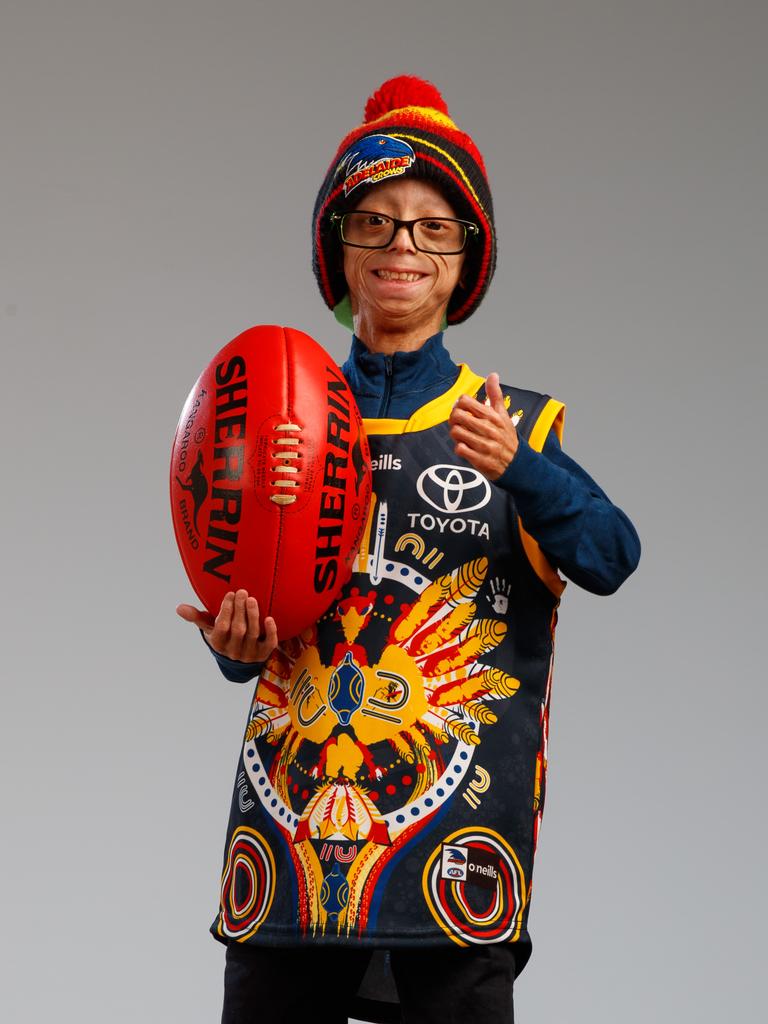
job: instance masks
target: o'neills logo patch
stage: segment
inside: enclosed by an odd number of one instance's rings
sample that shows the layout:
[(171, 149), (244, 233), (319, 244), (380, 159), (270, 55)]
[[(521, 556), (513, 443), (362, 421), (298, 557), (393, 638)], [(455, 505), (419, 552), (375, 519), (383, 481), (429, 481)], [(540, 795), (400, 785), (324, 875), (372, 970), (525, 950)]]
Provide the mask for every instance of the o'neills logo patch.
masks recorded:
[(231, 564), (234, 560), (238, 542), (242, 503), (242, 477), (244, 465), (247, 395), (246, 363), (242, 356), (235, 356), (225, 362), (219, 363), (215, 368), (216, 395), (212, 473), (209, 522), (205, 547), (213, 554), (203, 563), (203, 571), (229, 583)]
[(452, 845), (442, 844), (440, 878), (451, 881), (472, 883), (484, 888), (496, 889), (499, 876), (499, 856), (489, 850), (467, 845)]
[(343, 188), (345, 197), (363, 183), (375, 183), (404, 173), (415, 163), (415, 153), (408, 143), (388, 135), (371, 135), (363, 138), (353, 145), (341, 159), (338, 170), (346, 172)]

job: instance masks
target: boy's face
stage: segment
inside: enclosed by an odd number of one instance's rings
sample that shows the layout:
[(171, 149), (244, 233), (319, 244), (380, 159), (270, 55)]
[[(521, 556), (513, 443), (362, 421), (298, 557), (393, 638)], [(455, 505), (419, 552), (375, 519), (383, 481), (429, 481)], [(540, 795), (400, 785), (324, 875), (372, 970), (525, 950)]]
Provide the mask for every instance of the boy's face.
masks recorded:
[[(350, 293), (353, 315), (368, 324), (409, 326), (418, 329), (422, 324), (433, 333), (440, 329), (448, 302), (459, 281), (466, 254), (445, 255), (422, 252), (416, 249), (407, 229), (400, 228), (386, 249), (367, 249), (343, 246), (344, 272)], [(415, 179), (403, 179), (367, 187), (355, 208), (387, 215), (403, 221), (424, 217), (457, 217), (456, 212), (437, 187), (427, 182)], [(437, 322), (435, 330), (428, 326)]]

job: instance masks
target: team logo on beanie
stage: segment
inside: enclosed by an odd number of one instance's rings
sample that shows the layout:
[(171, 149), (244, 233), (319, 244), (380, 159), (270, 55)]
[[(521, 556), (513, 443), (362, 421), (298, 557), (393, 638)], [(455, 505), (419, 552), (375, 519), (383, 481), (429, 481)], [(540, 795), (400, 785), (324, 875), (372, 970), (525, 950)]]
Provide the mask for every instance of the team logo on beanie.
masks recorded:
[(338, 166), (339, 171), (344, 171), (346, 175), (343, 186), (345, 198), (360, 185), (365, 183), (372, 184), (403, 173), (411, 167), (415, 161), (415, 152), (409, 144), (399, 139), (386, 135), (376, 134), (363, 137), (349, 148), (342, 158)]

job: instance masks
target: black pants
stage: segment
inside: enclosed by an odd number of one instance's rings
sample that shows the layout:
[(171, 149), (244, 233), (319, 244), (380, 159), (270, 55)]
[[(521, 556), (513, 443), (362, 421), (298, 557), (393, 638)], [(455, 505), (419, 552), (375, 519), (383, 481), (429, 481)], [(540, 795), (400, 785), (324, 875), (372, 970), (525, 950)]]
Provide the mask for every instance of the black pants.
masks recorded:
[[(227, 948), (223, 1024), (346, 1024), (354, 996), (369, 965), (370, 951), (328, 948), (275, 949), (230, 943)], [(513, 983), (515, 974), (514, 951), (509, 945), (391, 950), (390, 963), (400, 1001), (400, 1019), (406, 1024), (513, 1024)]]

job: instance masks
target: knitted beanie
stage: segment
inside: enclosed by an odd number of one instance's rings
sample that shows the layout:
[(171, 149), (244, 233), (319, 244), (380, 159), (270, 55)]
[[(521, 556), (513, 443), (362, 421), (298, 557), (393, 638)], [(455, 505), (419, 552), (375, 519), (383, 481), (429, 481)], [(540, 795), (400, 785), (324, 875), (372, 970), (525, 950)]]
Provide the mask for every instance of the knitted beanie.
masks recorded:
[(384, 83), (367, 101), (363, 124), (344, 137), (331, 163), (316, 200), (313, 215), (313, 267), (323, 299), (343, 323), (350, 320), (346, 281), (343, 273), (340, 241), (329, 217), (333, 211), (343, 212), (356, 207), (365, 192), (373, 190), (378, 182), (395, 180), (400, 175), (422, 179), (436, 185), (454, 208), (459, 218), (473, 221), (479, 228), (479, 235), (470, 239), (466, 251), (462, 285), (456, 287), (447, 307), (447, 324), (462, 323), (475, 309), (485, 293), (495, 269), (496, 246), (492, 201), (483, 158), (470, 136), (460, 131), (451, 119), (442, 96), (433, 84), (413, 76), (399, 76)]

